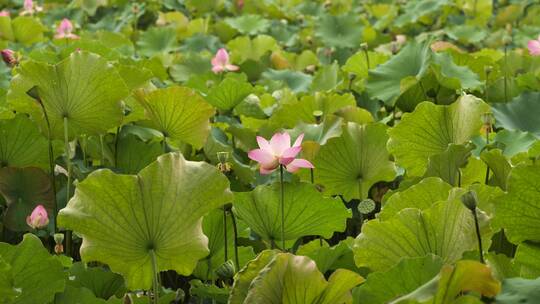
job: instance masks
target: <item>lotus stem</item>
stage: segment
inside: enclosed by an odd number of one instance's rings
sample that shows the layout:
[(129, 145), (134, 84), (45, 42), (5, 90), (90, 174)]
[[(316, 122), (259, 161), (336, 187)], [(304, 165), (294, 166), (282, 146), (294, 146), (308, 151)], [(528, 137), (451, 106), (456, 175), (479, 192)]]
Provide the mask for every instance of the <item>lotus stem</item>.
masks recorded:
[(49, 165), (51, 184), (53, 192), (53, 201), (54, 199), (53, 205), (54, 233), (58, 233), (57, 216), (58, 212), (57, 197), (57, 192), (55, 180), (54, 167), (55, 169), (54, 153), (52, 144), (51, 131), (50, 124), (47, 112), (40, 98), (38, 97), (36, 98), (43, 112), (47, 128), (48, 150), (49, 161)]
[(115, 138), (114, 149), (114, 166), (117, 167), (118, 163), (118, 152), (119, 138), (121, 130), (121, 126), (119, 127), (117, 127)]
[(281, 218), (281, 232), (282, 250), (286, 252), (285, 243), (285, 229), (284, 208), (284, 178), (283, 165), (280, 164), (280, 194), (281, 194), (280, 198)]
[(313, 185), (314, 183), (314, 168), (310, 168), (310, 180)]
[[(65, 158), (67, 169), (66, 197), (66, 206), (68, 203), (70, 198), (71, 182), (71, 161), (70, 157), (69, 138), (69, 134), (68, 119), (65, 115), (63, 120), (64, 124), (64, 132), (65, 154)], [(72, 238), (71, 231), (67, 230), (65, 240), (66, 238), (66, 254), (71, 257), (72, 251)]]
[(101, 156), (101, 160), (100, 158), (101, 166), (104, 167), (105, 167), (105, 161), (104, 144), (104, 136), (102, 135), (100, 135), (100, 140)]
[(232, 209), (230, 213), (233, 229), (234, 238), (233, 240), (234, 244), (235, 258), (235, 265), (237, 270), (241, 269), (240, 268), (239, 258), (238, 249), (238, 236), (237, 225), (234, 213), (233, 214)]
[(225, 205), (223, 208), (223, 220), (224, 238), (224, 262), (227, 262), (228, 260), (228, 248), (227, 229), (227, 211)]
[(158, 304), (159, 300), (159, 284), (158, 275), (157, 260), (154, 249), (150, 249), (150, 253), (152, 265), (153, 279), (153, 285), (152, 289), (153, 299), (152, 303), (157, 304)]
[(483, 256), (482, 241), (480, 231), (476, 209), (477, 208), (475, 208), (470, 211), (472, 212), (475, 224), (476, 236), (477, 236), (479, 253), (479, 261), (484, 264), (485, 262)]

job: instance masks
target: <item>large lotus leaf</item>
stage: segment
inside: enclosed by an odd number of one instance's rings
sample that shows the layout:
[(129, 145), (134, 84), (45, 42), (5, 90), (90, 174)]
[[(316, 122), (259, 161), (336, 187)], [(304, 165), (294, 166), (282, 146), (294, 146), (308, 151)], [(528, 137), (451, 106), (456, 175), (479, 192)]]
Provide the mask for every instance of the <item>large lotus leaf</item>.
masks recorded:
[(336, 138), (332, 138), (322, 147), (315, 160), (315, 175), (317, 182), (325, 185), (325, 192), (334, 195), (340, 194), (347, 200), (358, 198), (362, 199), (367, 197), (369, 188), (378, 181), (391, 181), (395, 175), (394, 163), (389, 160), (389, 155), (386, 149), (386, 143), (388, 139), (387, 128), (384, 124), (375, 123), (361, 125), (350, 123), (344, 126), (342, 135)]
[(16, 231), (27, 231), (31, 228), (26, 224), (26, 217), (30, 215), (37, 205), (43, 205), (51, 215), (54, 208), (54, 193), (53, 193), (49, 175), (41, 169), (33, 167), (19, 168), (11, 167), (0, 168), (0, 193), (4, 198), (8, 207), (4, 213), (3, 224), (10, 229)]
[(65, 277), (62, 264), (55, 258), (49, 254), (42, 244), (39, 238), (31, 234), (25, 234), (21, 243), (15, 246), (5, 243), (0, 243), (0, 255), (5, 262), (10, 265), (13, 285), (20, 292), (10, 304), (46, 304), (51, 302), (54, 298), (55, 293), (63, 291), (65, 284)]
[(445, 0), (415, 0), (407, 2), (403, 9), (405, 13), (396, 18), (394, 25), (398, 27), (403, 27), (407, 25), (421, 21), (431, 20), (429, 16), (436, 18), (435, 14), (439, 13), (451, 1)]
[(4, 261), (4, 260), (0, 255), (0, 293), (3, 298), (1, 298), (2, 302), (0, 303), (12, 303), (16, 296), (22, 292), (15, 289), (12, 271), (12, 267)]
[(68, 284), (65, 289), (62, 293), (56, 295), (54, 303), (57, 304), (107, 304), (108, 302), (95, 296), (92, 291), (87, 288), (83, 287), (75, 287)]
[[(470, 260), (463, 260), (457, 262), (455, 266), (445, 265), (437, 276), (413, 292), (392, 302), (394, 304), (430, 303), (435, 304), (448, 304), (457, 303), (456, 298), (465, 292), (476, 292), (487, 297), (493, 297), (499, 293), (501, 289), (501, 283), (494, 278), (488, 265)], [(471, 303), (466, 301), (464, 303)]]
[(227, 18), (225, 21), (227, 24), (242, 34), (255, 35), (266, 31), (270, 25), (270, 22), (259, 15), (254, 15), (246, 14), (238, 17), (232, 18)]
[(121, 276), (102, 267), (87, 267), (83, 262), (77, 262), (69, 269), (70, 279), (67, 284), (77, 288), (88, 288), (95, 297), (107, 300), (117, 293), (125, 290), (124, 281)]
[[(351, 216), (349, 212), (339, 199), (324, 197), (312, 184), (304, 183), (284, 183), (284, 209), (285, 227), (284, 232), (285, 240), (294, 240), (307, 235), (319, 235), (329, 239), (335, 231), (344, 231), (346, 224), (346, 219)], [(281, 240), (280, 183), (275, 183), (271, 185), (263, 185), (256, 187), (254, 191), (235, 193), (235, 199), (234, 210), (245, 223), (265, 240)]]
[(540, 125), (538, 122), (538, 114), (540, 111), (540, 93), (534, 92), (526, 92), (519, 96), (514, 98), (510, 103), (500, 103), (492, 104), (492, 108), (496, 121), (496, 126), (511, 130), (516, 130), (527, 131), (533, 134), (537, 137), (540, 137)]
[(273, 37), (265, 35), (257, 35), (257, 37), (253, 39), (248, 38), (250, 37), (244, 36), (238, 37), (232, 40), (227, 43), (227, 48), (232, 51), (231, 58), (233, 62), (242, 63), (248, 60), (259, 61), (263, 55), (269, 52), (277, 50), (279, 47), (276, 41)]
[(520, 265), (520, 276), (527, 278), (536, 278), (540, 276), (540, 245), (529, 242), (525, 242), (518, 245), (515, 256), (514, 260), (515, 264)]
[(75, 51), (69, 57), (55, 65), (34, 61), (27, 61), (20, 66), (18, 75), (14, 77), (8, 98), (15, 108), (32, 114), (34, 118), (42, 123), (42, 130), (47, 130), (44, 123), (43, 115), (35, 100), (29, 97), (25, 92), (36, 86), (50, 122), (51, 134), (54, 138), (64, 139), (64, 118), (66, 118), (69, 125), (69, 133), (71, 137), (81, 134), (94, 135), (102, 134), (111, 128), (120, 124), (123, 115), (120, 101), (128, 95), (128, 90), (124, 82), (114, 67), (108, 64), (106, 60), (94, 54), (81, 51)]
[(533, 280), (529, 280), (521, 278), (515, 278), (507, 279), (502, 282), (502, 288), (501, 293), (497, 295), (496, 300), (496, 304), (511, 304), (536, 303), (540, 297), (540, 277)]
[(277, 82), (286, 86), (290, 88), (293, 92), (297, 93), (302, 92), (307, 92), (311, 84), (312, 80), (312, 76), (308, 74), (301, 72), (289, 70), (279, 70), (269, 69), (262, 74), (262, 78)]
[(449, 106), (441, 105), (436, 105), (430, 102), (423, 102), (418, 105), (414, 112), (404, 114), (401, 122), (389, 130), (390, 140), (388, 144), (388, 150), (395, 156), (397, 164), (405, 168), (409, 175), (416, 176), (423, 175), (427, 167), (429, 157), (444, 152), (450, 144), (463, 144), (469, 141), (474, 135), (478, 134), (482, 124), (481, 115), (489, 111), (488, 105), (472, 95), (465, 95)]
[(470, 146), (450, 144), (444, 152), (430, 156), (428, 160), (427, 168), (424, 176), (432, 176), (439, 177), (448, 183), (454, 186), (458, 186), (460, 181), (460, 168), (464, 168), (467, 163), (474, 146), (470, 145)]
[(204, 99), (191, 89), (184, 87), (172, 86), (167, 88), (155, 90), (150, 92), (138, 91), (136, 95), (137, 99), (146, 110), (146, 115), (149, 120), (143, 122), (147, 125), (163, 133), (165, 137), (170, 138), (174, 141), (182, 141), (192, 145), (198, 148), (202, 147), (210, 131), (210, 125), (209, 118), (214, 115), (214, 110)]
[(262, 269), (272, 260), (277, 253), (277, 251), (269, 250), (265, 250), (258, 254), (256, 258), (248, 262), (245, 267), (240, 270), (234, 277), (234, 282), (233, 287), (230, 294), (229, 301), (230, 304), (239, 303), (243, 303), (248, 293), (250, 286), (252, 282), (257, 276)]
[(482, 84), (478, 75), (465, 66), (460, 66), (454, 63), (450, 54), (446, 53), (433, 53), (433, 68), (439, 83), (448, 88), (456, 90), (462, 89), (467, 90), (471, 90), (478, 89)]
[(428, 69), (431, 56), (431, 51), (427, 43), (420, 44), (415, 42), (409, 44), (396, 55), (386, 62), (369, 71), (369, 76), (366, 88), (368, 93), (371, 98), (383, 100), (387, 105), (393, 105), (399, 96), (409, 88), (418, 82), (424, 75)]
[(148, 142), (144, 142), (134, 135), (129, 134), (122, 137), (118, 141), (116, 156), (117, 157), (115, 167), (120, 170), (120, 172), (127, 174), (135, 174), (155, 160), (160, 155), (163, 153), (163, 146), (158, 142), (152, 141)]
[(357, 303), (384, 304), (397, 297), (408, 294), (429, 281), (438, 274), (443, 264), (441, 257), (429, 254), (424, 257), (410, 258), (403, 259), (395, 266), (384, 272), (376, 272), (369, 275), (366, 282), (353, 290), (353, 296), (356, 304)]
[(506, 158), (499, 149), (493, 149), (495, 150), (483, 151), (481, 155), (481, 158), (486, 164), (490, 168), (490, 172), (492, 175), (492, 184), (499, 187), (505, 191), (507, 187), (507, 179), (512, 167)]
[(40, 22), (39, 19), (34, 18), (25, 16), (20, 16), (15, 18), (12, 22), (12, 28), (14, 37), (16, 41), (28, 46), (43, 40), (44, 36), (43, 34), (46, 29)]
[(354, 240), (351, 236), (340, 242), (337, 245), (330, 247), (328, 243), (324, 240), (316, 239), (306, 244), (300, 246), (296, 252), (297, 255), (306, 256), (314, 260), (318, 268), (322, 273), (326, 273), (328, 270), (332, 270), (340, 268), (355, 270), (355, 268), (352, 251), (352, 247)]
[(341, 95), (334, 93), (330, 93), (328, 94), (317, 94), (314, 96), (305, 96), (298, 100), (299, 99), (294, 98), (290, 100), (286, 99), (282, 100), (279, 106), (273, 113), (269, 121), (272, 124), (279, 128), (287, 127), (294, 128), (299, 123), (303, 122), (312, 124), (317, 123), (316, 111), (322, 112), (323, 117), (327, 117), (335, 113), (348, 107), (356, 107), (356, 102), (352, 94), (345, 94)]
[(36, 166), (42, 168), (48, 168), (49, 163), (48, 146), (47, 139), (41, 135), (39, 129), (30, 119), (23, 115), (17, 115), (14, 119), (0, 120), (0, 167), (8, 166), (19, 167)]
[(207, 237), (203, 234), (201, 225), (202, 217), (211, 210), (232, 200), (232, 196), (228, 189), (228, 180), (214, 167), (206, 163), (186, 161), (180, 153), (170, 153), (160, 157), (137, 175), (120, 175), (107, 170), (99, 170), (92, 173), (83, 181), (78, 184), (74, 196), (65, 208), (61, 210), (58, 220), (60, 226), (73, 230), (82, 236), (81, 256), (84, 261), (97, 261), (108, 264), (112, 271), (122, 274), (130, 289), (143, 289), (152, 286), (152, 255), (155, 255), (157, 271), (174, 270), (183, 275), (190, 275), (199, 260), (208, 254)]
[(311, 91), (317, 92), (318, 91), (327, 91), (335, 89), (343, 80), (341, 73), (339, 64), (335, 61), (333, 64), (327, 65), (320, 68), (315, 75), (312, 82), (311, 87)]
[(146, 31), (142, 32), (141, 36), (137, 43), (138, 51), (141, 55), (150, 57), (156, 54), (168, 53), (173, 51), (177, 49), (176, 38), (176, 32), (174, 28), (170, 27), (151, 27)]
[(497, 132), (493, 141), (502, 145), (503, 155), (511, 157), (521, 152), (527, 152), (532, 145), (538, 140), (535, 136), (528, 132), (524, 132), (517, 130), (508, 130), (504, 129)]
[(363, 28), (357, 15), (355, 14), (348, 14), (336, 16), (329, 14), (324, 14), (317, 23), (316, 35), (327, 47), (346, 48), (352, 48), (356, 47), (360, 44), (363, 32)]
[[(201, 279), (210, 280), (214, 280), (218, 279), (215, 270), (225, 262), (224, 220), (223, 209), (215, 209), (203, 218), (203, 233), (209, 238), (208, 246), (210, 253), (206, 258), (200, 260), (194, 272), (195, 276)], [(227, 248), (228, 260), (235, 261), (234, 232), (231, 217), (227, 215)], [(246, 263), (255, 257), (252, 247), (248, 247), (238, 246), (238, 253), (239, 267), (243, 267)], [(237, 237), (248, 237), (247, 234), (242, 233)]]
[(231, 78), (230, 77), (225, 79), (218, 85), (210, 89), (207, 98), (208, 102), (212, 105), (221, 110), (228, 111), (232, 109), (246, 98), (252, 92), (253, 88), (248, 82), (237, 79)]
[(439, 178), (435, 177), (428, 177), (416, 184), (402, 191), (393, 193), (385, 202), (378, 216), (379, 219), (383, 220), (387, 220), (395, 216), (400, 211), (406, 208), (416, 208), (422, 210), (429, 208), (435, 203), (439, 201), (443, 201), (447, 200), (452, 186)]
[(362, 226), (362, 233), (357, 237), (354, 249), (356, 265), (360, 267), (364, 266), (376, 271), (386, 270), (398, 263), (403, 257), (419, 257), (428, 254), (434, 254), (440, 256), (445, 263), (452, 263), (460, 259), (465, 251), (476, 249), (477, 243), (473, 218), (470, 211), (460, 201), (456, 200), (443, 201), (436, 203), (430, 208), (423, 210), (408, 208), (401, 211), (392, 218), (383, 222), (378, 220), (371, 220)]
[[(302, 256), (296, 256), (289, 253), (278, 253), (272, 252), (273, 256), (263, 269), (256, 267), (244, 269), (236, 278), (244, 284), (234, 284), (229, 304), (244, 303), (275, 303), (292, 304), (297, 303), (316, 304), (351, 303), (350, 289), (365, 281), (362, 277), (351, 271), (340, 269), (334, 272), (327, 281), (310, 258)], [(262, 253), (266, 257), (258, 262), (267, 261), (270, 254), (266, 251)], [(248, 279), (252, 279), (250, 285), (245, 284)]]
[(522, 165), (512, 169), (508, 178), (507, 193), (495, 206), (495, 215), (494, 222), (501, 227), (505, 228), (506, 235), (512, 243), (518, 243), (527, 240), (536, 241), (540, 241), (540, 165), (526, 166)]

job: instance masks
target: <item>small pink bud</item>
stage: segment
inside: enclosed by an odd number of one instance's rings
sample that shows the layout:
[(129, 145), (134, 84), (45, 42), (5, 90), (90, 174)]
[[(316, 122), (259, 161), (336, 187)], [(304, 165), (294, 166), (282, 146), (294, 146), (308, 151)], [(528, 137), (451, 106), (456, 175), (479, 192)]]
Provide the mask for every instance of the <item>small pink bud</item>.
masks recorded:
[(230, 63), (229, 55), (226, 49), (222, 48), (220, 48), (212, 59), (211, 61), (212, 67), (212, 71), (217, 74), (218, 73), (229, 71), (235, 71), (239, 69), (239, 67)]
[(77, 39), (80, 38), (76, 35), (72, 33), (74, 28), (72, 23), (69, 19), (65, 18), (64, 18), (57, 27), (56, 32), (55, 38), (60, 39), (64, 38), (73, 39)]
[(5, 49), (0, 52), (3, 60), (6, 64), (7, 65), (11, 67), (17, 64), (17, 60), (15, 56), (15, 52), (9, 49)]
[(49, 222), (48, 214), (46, 210), (43, 205), (38, 205), (26, 219), (27, 225), (34, 229), (39, 229), (47, 226)]
[(8, 17), (10, 16), (10, 12), (6, 10), (2, 10), (1, 12), (0, 10), (0, 17)]

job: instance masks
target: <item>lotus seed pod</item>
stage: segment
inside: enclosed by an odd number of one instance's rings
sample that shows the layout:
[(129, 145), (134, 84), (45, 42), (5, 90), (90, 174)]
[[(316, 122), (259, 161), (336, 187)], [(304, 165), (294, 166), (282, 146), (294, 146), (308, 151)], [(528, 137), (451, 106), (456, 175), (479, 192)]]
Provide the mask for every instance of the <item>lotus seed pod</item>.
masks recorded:
[(376, 207), (376, 203), (371, 199), (367, 199), (360, 201), (360, 202), (357, 208), (360, 213), (364, 214), (368, 214), (374, 211)]

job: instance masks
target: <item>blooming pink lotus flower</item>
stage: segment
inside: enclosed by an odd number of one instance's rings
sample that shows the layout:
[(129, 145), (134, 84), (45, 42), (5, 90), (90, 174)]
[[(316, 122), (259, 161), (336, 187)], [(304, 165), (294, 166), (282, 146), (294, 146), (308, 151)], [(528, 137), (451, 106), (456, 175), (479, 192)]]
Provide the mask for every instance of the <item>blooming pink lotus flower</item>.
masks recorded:
[(297, 138), (292, 147), (291, 146), (291, 139), (289, 133), (283, 132), (285, 133), (275, 133), (269, 141), (257, 135), (257, 141), (260, 148), (249, 151), (248, 156), (251, 159), (257, 161), (260, 165), (260, 174), (269, 174), (279, 167), (281, 165), (285, 166), (287, 171), (294, 173), (300, 168), (314, 168), (314, 166), (308, 161), (304, 159), (297, 159), (296, 157), (302, 148), (301, 145), (304, 135), (303, 133)]
[(540, 56), (540, 37), (539, 35), (538, 39), (529, 41), (528, 44), (529, 53), (533, 56)]
[(26, 219), (27, 225), (33, 228), (33, 229), (37, 229), (42, 228), (48, 225), (49, 221), (48, 214), (46, 210), (43, 205), (38, 205)]
[(73, 39), (77, 39), (80, 37), (72, 33), (73, 29), (73, 26), (70, 20), (66, 18), (64, 18), (57, 27), (56, 32), (55, 38), (60, 39), (64, 38)]
[(215, 73), (220, 73), (224, 71), (235, 71), (239, 69), (239, 67), (235, 65), (232, 65), (229, 60), (229, 55), (226, 49), (222, 48), (220, 48), (212, 59), (211, 61), (212, 67), (212, 71)]
[(10, 12), (6, 10), (2, 10), (1, 12), (0, 10), (0, 17), (8, 17), (10, 16)]
[(23, 7), (23, 11), (19, 14), (22, 15), (33, 15), (34, 13), (42, 11), (42, 7), (35, 5), (34, 4), (32, 0), (24, 0)]

